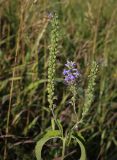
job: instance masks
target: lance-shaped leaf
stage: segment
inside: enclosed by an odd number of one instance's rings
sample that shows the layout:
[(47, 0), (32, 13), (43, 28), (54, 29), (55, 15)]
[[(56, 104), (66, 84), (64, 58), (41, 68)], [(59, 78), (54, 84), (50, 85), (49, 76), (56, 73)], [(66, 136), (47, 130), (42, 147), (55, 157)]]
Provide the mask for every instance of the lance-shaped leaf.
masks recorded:
[(42, 160), (41, 156), (41, 152), (44, 145), (48, 140), (55, 138), (61, 138), (61, 134), (59, 130), (54, 130), (52, 131), (48, 131), (37, 143), (35, 148), (35, 152), (37, 160)]
[(71, 139), (72, 137), (75, 141), (76, 140), (80, 147), (81, 153), (80, 160), (86, 160), (86, 151), (84, 145), (80, 139), (79, 138), (72, 135)]

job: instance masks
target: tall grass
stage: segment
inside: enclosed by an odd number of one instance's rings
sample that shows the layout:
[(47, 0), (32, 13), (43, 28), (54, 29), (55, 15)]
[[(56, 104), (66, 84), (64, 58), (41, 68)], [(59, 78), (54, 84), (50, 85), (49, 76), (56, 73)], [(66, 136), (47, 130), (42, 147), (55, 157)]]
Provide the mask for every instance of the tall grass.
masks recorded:
[[(116, 111), (117, 107), (117, 71), (116, 67), (117, 49), (117, 42), (116, 38), (117, 34), (117, 20), (116, 16), (117, 12), (117, 2), (113, 0), (87, 0), (71, 0), (67, 1), (63, 0), (48, 1), (44, 0), (37, 1), (31, 0), (30, 1), (24, 0), (23, 1), (17, 0), (2, 0), (0, 3), (0, 107), (0, 159), (15, 160), (15, 159), (30, 160), (35, 159), (34, 151), (35, 143), (40, 136), (49, 128), (51, 121), (51, 116), (48, 108), (47, 93), (47, 76), (50, 39), (50, 35), (51, 29), (50, 24), (49, 13), (55, 11), (59, 14), (61, 33), (61, 45), (60, 52), (57, 56), (56, 69), (57, 70), (55, 82), (55, 93), (57, 96), (56, 102), (57, 106), (55, 113), (60, 119), (64, 117), (63, 125), (65, 130), (69, 130), (69, 126), (73, 125), (75, 121), (75, 114), (71, 111), (69, 101), (71, 97), (70, 93), (68, 93), (63, 81), (62, 73), (64, 65), (67, 59), (71, 59), (75, 61), (82, 74), (77, 93), (79, 97), (76, 105), (79, 119), (82, 117), (82, 109), (84, 102), (85, 93), (82, 88), (87, 88), (87, 78), (92, 61), (96, 60), (99, 64), (98, 78), (96, 82), (94, 96), (94, 100), (90, 108), (87, 121), (79, 126), (78, 133), (81, 133), (84, 137), (86, 141), (86, 146), (87, 154), (89, 159), (106, 160), (113, 160), (117, 158), (116, 149), (116, 121), (117, 116)], [(59, 155), (54, 145), (48, 142), (42, 154), (48, 153), (48, 146), (51, 146), (52, 150), (49, 150), (50, 157), (57, 156)], [(73, 143), (68, 150), (71, 155), (69, 159), (74, 159), (76, 155), (75, 143)]]

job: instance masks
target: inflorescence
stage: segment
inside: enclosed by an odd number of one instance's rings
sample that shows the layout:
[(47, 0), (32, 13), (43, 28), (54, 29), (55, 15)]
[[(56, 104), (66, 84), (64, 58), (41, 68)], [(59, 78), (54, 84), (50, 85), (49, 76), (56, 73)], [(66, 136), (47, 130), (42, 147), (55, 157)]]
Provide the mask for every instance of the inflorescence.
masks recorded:
[(80, 75), (80, 74), (77, 68), (76, 69), (76, 65), (75, 62), (69, 61), (67, 59), (67, 63), (64, 65), (68, 68), (63, 70), (63, 74), (65, 78), (64, 79), (65, 81), (68, 85), (73, 84), (77, 81), (76, 80)]
[(59, 32), (60, 31), (59, 26), (59, 22), (57, 14), (53, 14), (55, 15), (50, 15), (52, 19), (51, 18), (51, 22), (52, 28), (50, 38), (51, 36), (50, 42), (51, 40), (50, 49), (49, 47), (50, 52), (49, 57), (48, 72), (48, 96), (49, 108), (51, 108), (52, 110), (54, 98), (54, 89), (55, 91), (54, 83), (55, 79), (56, 67), (56, 57), (58, 52), (59, 44), (60, 37)]

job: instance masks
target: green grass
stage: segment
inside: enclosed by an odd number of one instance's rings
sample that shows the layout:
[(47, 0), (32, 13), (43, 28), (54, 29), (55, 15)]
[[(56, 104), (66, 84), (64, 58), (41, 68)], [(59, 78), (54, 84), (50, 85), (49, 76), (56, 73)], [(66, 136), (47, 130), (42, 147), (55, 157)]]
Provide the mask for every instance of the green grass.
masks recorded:
[[(62, 71), (67, 59), (74, 60), (82, 75), (79, 83), (77, 107), (79, 119), (81, 117), (84, 100), (84, 92), (82, 88), (87, 89), (87, 78), (92, 60), (96, 60), (99, 64), (99, 68), (94, 95), (94, 101), (86, 118), (87, 118), (86, 122), (79, 127), (78, 133), (82, 133), (86, 141), (86, 149), (89, 160), (113, 160), (117, 159), (116, 148), (117, 143), (116, 139), (116, 135), (117, 101), (117, 37), (117, 4), (116, 0), (68, 0), (54, 0), (50, 1), (44, 0), (37, 1), (32, 0), (28, 1), (12, 0), (7, 1), (3, 0), (0, 3), (0, 160), (14, 160), (18, 159), (27, 160), (34, 160), (35, 158), (34, 150), (35, 144), (38, 139), (51, 125), (51, 114), (48, 107), (47, 94), (48, 59), (49, 55), (50, 35), (51, 30), (50, 21), (48, 18), (48, 13), (56, 11), (59, 14), (61, 38), (59, 51), (57, 58), (55, 86), (55, 93), (57, 97), (55, 114), (59, 119), (63, 114), (65, 117), (63, 124), (65, 130), (68, 130), (70, 125), (74, 124), (74, 115), (69, 105), (70, 96), (71, 96), (63, 82)], [(43, 157), (45, 153), (50, 154), (50, 157), (44, 157), (47, 159), (55, 156), (60, 156), (56, 146), (53, 145), (53, 143), (49, 143), (43, 152)], [(73, 143), (68, 149), (66, 146), (66, 155), (76, 150), (77, 144)], [(76, 152), (68, 158), (66, 158), (71, 160), (78, 157)], [(52, 147), (51, 152), (48, 148), (49, 144)], [(58, 143), (59, 148), (62, 143)], [(69, 107), (70, 110), (65, 109)]]

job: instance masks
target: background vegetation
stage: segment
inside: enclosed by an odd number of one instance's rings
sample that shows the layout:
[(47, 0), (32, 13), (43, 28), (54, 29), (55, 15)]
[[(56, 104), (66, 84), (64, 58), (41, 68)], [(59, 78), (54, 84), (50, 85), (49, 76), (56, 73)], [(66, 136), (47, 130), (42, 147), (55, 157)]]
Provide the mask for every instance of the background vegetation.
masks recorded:
[[(94, 101), (90, 109), (90, 111), (84, 124), (78, 128), (78, 132), (82, 134), (86, 141), (86, 145), (87, 155), (89, 160), (117, 160), (117, 151), (116, 147), (117, 143), (116, 139), (117, 131), (117, 124), (115, 120), (117, 117), (117, 40), (117, 0), (1, 0), (0, 3), (0, 160), (34, 160), (35, 156), (34, 151), (35, 143), (38, 139), (51, 125), (51, 114), (48, 107), (47, 96), (47, 78), (48, 60), (50, 40), (50, 33), (51, 29), (49, 15), (50, 13), (57, 12), (59, 16), (61, 32), (61, 38), (59, 52), (57, 56), (56, 91), (57, 98), (55, 103), (56, 107), (55, 114), (61, 119), (65, 119), (61, 122), (66, 130), (74, 121), (74, 115), (71, 110), (69, 104), (70, 95), (67, 90), (64, 84), (62, 74), (64, 65), (67, 59), (75, 61), (81, 73), (81, 78), (79, 84), (79, 88), (78, 93), (79, 97), (77, 105), (79, 118), (81, 116), (82, 108), (84, 101), (84, 92), (82, 89), (87, 87), (87, 75), (88, 75), (91, 62), (95, 59), (99, 64), (98, 78), (96, 84)], [(48, 160), (54, 157), (59, 160), (61, 143), (49, 142), (45, 147), (42, 154), (43, 158)], [(66, 148), (66, 154), (70, 153), (70, 155), (66, 157), (67, 160), (78, 159), (76, 144), (72, 143), (69, 149)]]

